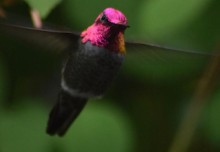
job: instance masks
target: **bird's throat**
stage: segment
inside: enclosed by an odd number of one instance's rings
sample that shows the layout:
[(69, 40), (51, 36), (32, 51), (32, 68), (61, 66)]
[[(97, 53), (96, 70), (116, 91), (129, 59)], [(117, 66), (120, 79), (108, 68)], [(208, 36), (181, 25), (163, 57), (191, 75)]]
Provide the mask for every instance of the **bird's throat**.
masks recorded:
[(117, 29), (113, 29), (110, 27), (105, 25), (99, 24), (100, 25), (93, 24), (84, 31), (81, 34), (82, 39), (82, 43), (86, 43), (88, 41), (92, 42), (90, 43), (99, 47), (103, 47), (108, 49), (111, 51), (118, 53), (125, 54), (125, 47), (124, 36), (123, 31), (121, 31)]

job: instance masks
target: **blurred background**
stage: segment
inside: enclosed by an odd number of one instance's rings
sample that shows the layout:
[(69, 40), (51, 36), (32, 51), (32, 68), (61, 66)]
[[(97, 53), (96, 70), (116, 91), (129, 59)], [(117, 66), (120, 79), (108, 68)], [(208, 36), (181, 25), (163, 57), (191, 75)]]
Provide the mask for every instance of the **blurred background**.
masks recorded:
[[(219, 69), (218, 56), (172, 52), (158, 51), (150, 53), (146, 50), (127, 52), (127, 57), (121, 71), (109, 90), (103, 98), (90, 100), (78, 118), (63, 138), (48, 136), (45, 132), (48, 115), (52, 106), (56, 101), (59, 85), (60, 71), (62, 59), (58, 54), (44, 51), (43, 47), (26, 44), (8, 35), (1, 34), (0, 41), (0, 152), (74, 152), (166, 152), (216, 152), (220, 151), (220, 106)], [(85, 0), (0, 0), (0, 16), (5, 16), (10, 13), (29, 19), (31, 10), (38, 10), (44, 22), (61, 27), (65, 27), (77, 31), (81, 31), (91, 25), (99, 13), (107, 7), (114, 7), (122, 11), (127, 17), (130, 27), (125, 34), (126, 39), (151, 43), (183, 50), (193, 50), (200, 52), (212, 54), (219, 49), (220, 28), (220, 1), (216, 0), (142, 0), (138, 1), (132, 0), (117, 0), (107, 1), (97, 0), (93, 1)], [(17, 21), (18, 17), (13, 19)]]

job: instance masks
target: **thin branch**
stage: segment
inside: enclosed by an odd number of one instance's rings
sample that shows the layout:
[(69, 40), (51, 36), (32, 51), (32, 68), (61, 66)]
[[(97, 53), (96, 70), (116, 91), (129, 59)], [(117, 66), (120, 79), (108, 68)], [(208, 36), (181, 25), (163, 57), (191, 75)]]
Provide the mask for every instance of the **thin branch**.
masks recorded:
[(41, 28), (42, 26), (42, 21), (38, 10), (34, 9), (31, 9), (31, 13), (30, 11), (31, 15), (32, 21), (34, 25), (35, 28)]
[(172, 144), (169, 150), (169, 152), (186, 152), (188, 149), (192, 140), (194, 134), (203, 109), (206, 103), (208, 98), (211, 94), (215, 87), (216, 82), (218, 81), (220, 68), (220, 56), (216, 55), (218, 56), (214, 56), (210, 63), (205, 70), (199, 82), (191, 103), (190, 104), (185, 116), (184, 117), (177, 131)]
[(0, 6), (0, 18), (5, 18), (6, 16), (6, 14), (3, 8)]

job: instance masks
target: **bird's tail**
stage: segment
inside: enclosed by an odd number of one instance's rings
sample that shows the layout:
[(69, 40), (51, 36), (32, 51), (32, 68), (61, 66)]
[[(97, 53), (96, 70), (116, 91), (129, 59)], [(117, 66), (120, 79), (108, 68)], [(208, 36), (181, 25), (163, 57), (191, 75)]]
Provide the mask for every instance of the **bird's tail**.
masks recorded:
[(70, 126), (77, 117), (85, 105), (87, 101), (87, 98), (75, 97), (74, 97), (70, 95), (64, 91), (61, 91), (59, 95), (58, 101), (51, 111), (49, 117), (47, 128), (47, 130), (46, 130), (49, 135), (54, 135), (56, 134), (60, 136), (63, 136), (66, 132)]

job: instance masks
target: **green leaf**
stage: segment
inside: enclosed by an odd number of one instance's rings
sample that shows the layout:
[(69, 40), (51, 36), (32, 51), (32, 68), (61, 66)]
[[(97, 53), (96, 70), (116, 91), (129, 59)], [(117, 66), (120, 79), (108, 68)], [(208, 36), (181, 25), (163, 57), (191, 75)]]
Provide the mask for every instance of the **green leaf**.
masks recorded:
[(139, 21), (137, 25), (139, 25), (140, 29), (144, 34), (148, 33), (148, 36), (157, 37), (159, 37), (165, 35), (169, 35), (179, 30), (185, 26), (189, 24), (189, 22), (196, 18), (205, 9), (207, 5), (211, 1), (207, 0), (184, 0), (186, 1), (178, 0), (158, 0), (154, 1), (147, 1), (145, 5), (144, 3), (140, 9)]
[(41, 17), (44, 18), (46, 17), (55, 6), (61, 2), (61, 0), (24, 0), (32, 7), (30, 8), (37, 9), (39, 12)]

